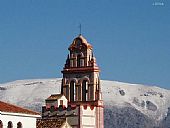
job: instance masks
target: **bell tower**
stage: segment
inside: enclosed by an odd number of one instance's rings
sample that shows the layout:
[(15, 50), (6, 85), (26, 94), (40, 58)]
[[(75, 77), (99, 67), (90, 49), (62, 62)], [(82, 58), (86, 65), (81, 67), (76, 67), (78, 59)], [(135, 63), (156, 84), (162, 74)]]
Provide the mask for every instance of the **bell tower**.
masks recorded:
[(42, 119), (39, 120), (38, 123), (43, 126), (46, 127), (58, 126), (57, 120), (61, 119), (66, 121), (71, 127), (76, 128), (104, 128), (104, 118), (103, 109), (104, 109), (99, 75), (100, 70), (96, 63), (96, 60), (93, 54), (93, 50), (92, 45), (88, 43), (86, 39), (81, 35), (77, 36), (71, 44), (68, 49), (69, 53), (67, 57), (66, 62), (62, 71), (63, 76), (61, 86), (61, 94), (53, 94), (45, 100), (46, 104), (42, 108)]
[(92, 45), (88, 43), (86, 39), (81, 35), (78, 36), (78, 37), (74, 39), (72, 43), (69, 47), (69, 49), (68, 47), (69, 53), (67, 57), (65, 65), (62, 72), (63, 74), (62, 85), (61, 89), (61, 93), (65, 95), (67, 99), (70, 103), (75, 102), (80, 102), (93, 101), (102, 100), (101, 93), (100, 81), (99, 74), (100, 69), (99, 68), (96, 63), (96, 60), (93, 54), (93, 50)]
[(104, 123), (103, 104), (99, 73), (101, 71), (100, 70), (96, 62), (96, 60), (93, 54), (93, 50), (92, 45), (88, 43), (86, 39), (80, 34), (79, 36), (74, 39), (72, 43), (69, 47), (69, 49), (68, 47), (69, 53), (67, 57), (66, 62), (62, 71), (63, 75), (61, 87), (61, 94), (62, 94), (66, 97), (68, 101), (68, 105), (75, 106), (77, 106), (79, 112), (78, 117), (79, 117), (78, 122), (78, 128), (90, 127), (93, 128), (104, 128)]
[(69, 124), (73, 128), (104, 128), (104, 119), (103, 108), (104, 110), (99, 74), (100, 70), (96, 63), (96, 60), (93, 54), (93, 48), (82, 35), (77, 36), (71, 44), (68, 49), (69, 53), (67, 57), (66, 62), (62, 71), (63, 75), (61, 86), (61, 94), (53, 94), (45, 100), (45, 106), (42, 106), (42, 119), (38, 120), (39, 127), (58, 127), (58, 123), (57, 120), (62, 120)]

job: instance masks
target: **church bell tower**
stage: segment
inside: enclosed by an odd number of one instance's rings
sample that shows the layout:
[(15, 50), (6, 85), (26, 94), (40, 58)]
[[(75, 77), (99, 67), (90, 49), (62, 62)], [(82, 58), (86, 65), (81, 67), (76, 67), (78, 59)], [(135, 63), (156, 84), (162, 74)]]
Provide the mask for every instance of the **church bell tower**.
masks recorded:
[(62, 71), (63, 75), (62, 83), (61, 88), (61, 93), (67, 98), (68, 102), (69, 105), (74, 106), (76, 105), (79, 109), (79, 128), (89, 127), (94, 128), (104, 128), (104, 119), (103, 108), (104, 110), (103, 104), (99, 73), (101, 71), (100, 70), (96, 62), (96, 60), (94, 56), (93, 51), (92, 45), (88, 43), (86, 39), (80, 34), (80, 35), (73, 40), (72, 44), (68, 47), (69, 53), (67, 57), (66, 62)]
[(65, 65), (62, 72), (63, 74), (62, 85), (61, 89), (61, 93), (65, 95), (67, 99), (70, 103), (75, 102), (73, 103), (80, 102), (79, 103), (83, 102), (94, 101), (102, 100), (101, 93), (100, 81), (99, 74), (100, 69), (99, 68), (96, 63), (96, 60), (93, 54), (93, 50), (92, 45), (88, 43), (86, 39), (81, 35), (78, 36), (78, 37), (74, 39), (72, 43), (69, 47), (68, 49), (70, 53), (68, 54)]
[(86, 39), (81, 35), (77, 36), (71, 44), (68, 49), (69, 53), (67, 57), (66, 62), (62, 71), (63, 76), (61, 86), (61, 94), (53, 94), (45, 100), (46, 104), (42, 108), (42, 119), (38, 120), (37, 123), (40, 126), (52, 128), (56, 128), (58, 125), (57, 120), (62, 120), (69, 124), (73, 128), (104, 128), (104, 119), (103, 108), (104, 110), (99, 74), (100, 70), (96, 63), (96, 60), (93, 54), (93, 50), (92, 45), (88, 43)]

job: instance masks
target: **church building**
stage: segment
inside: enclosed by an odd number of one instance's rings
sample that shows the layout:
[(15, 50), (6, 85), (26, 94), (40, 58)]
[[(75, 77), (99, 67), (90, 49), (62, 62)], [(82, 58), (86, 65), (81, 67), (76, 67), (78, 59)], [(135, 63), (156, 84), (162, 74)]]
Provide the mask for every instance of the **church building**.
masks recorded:
[(14, 105), (0, 101), (0, 128), (36, 128), (36, 119), (39, 118), (40, 118), (40, 114), (31, 110), (30, 110)]
[[(81, 34), (75, 38), (71, 44), (68, 49), (69, 53), (67, 57), (66, 62), (62, 71), (63, 76), (61, 86), (61, 94), (53, 94), (46, 99), (46, 105), (42, 107), (42, 118), (37, 121), (37, 128), (44, 128), (43, 125), (49, 128), (55, 127), (56, 120), (60, 120), (66, 123), (67, 127), (78, 128), (104, 128), (104, 115), (103, 111), (104, 107), (103, 104), (99, 73), (100, 71), (93, 53), (93, 48), (91, 44), (87, 42), (87, 41)], [(41, 123), (41, 127), (40, 126)]]

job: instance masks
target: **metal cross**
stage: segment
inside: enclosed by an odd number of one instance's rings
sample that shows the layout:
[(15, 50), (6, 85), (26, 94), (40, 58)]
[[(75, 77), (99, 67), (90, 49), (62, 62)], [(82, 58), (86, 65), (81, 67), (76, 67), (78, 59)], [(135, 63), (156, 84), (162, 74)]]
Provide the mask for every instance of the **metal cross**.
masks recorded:
[(79, 33), (81, 36), (81, 24), (79, 25), (80, 33)]

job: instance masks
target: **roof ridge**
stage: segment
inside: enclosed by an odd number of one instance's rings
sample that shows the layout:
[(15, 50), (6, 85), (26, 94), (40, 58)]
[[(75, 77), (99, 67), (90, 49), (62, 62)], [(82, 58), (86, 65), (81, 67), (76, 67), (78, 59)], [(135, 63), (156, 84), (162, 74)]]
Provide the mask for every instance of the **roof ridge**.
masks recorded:
[(18, 106), (10, 103), (5, 103), (7, 102), (0, 101), (0, 111), (8, 112), (19, 113), (27, 114), (40, 115), (40, 113), (34, 111), (29, 109)]

